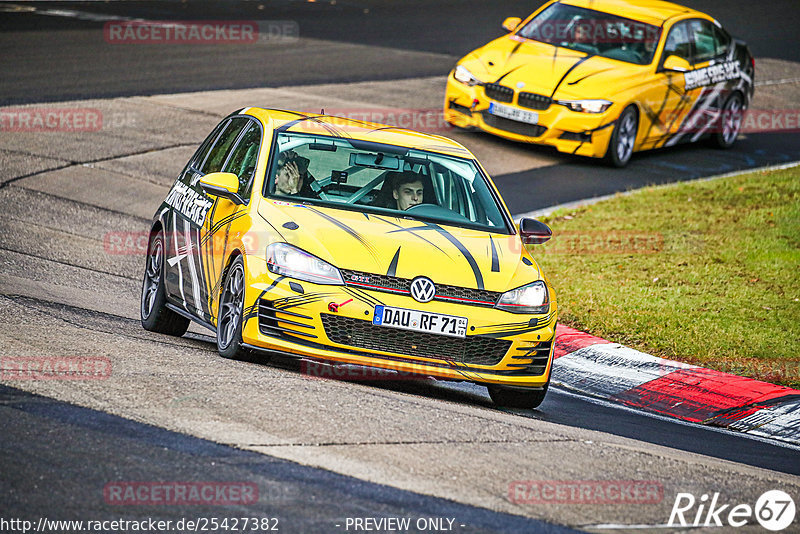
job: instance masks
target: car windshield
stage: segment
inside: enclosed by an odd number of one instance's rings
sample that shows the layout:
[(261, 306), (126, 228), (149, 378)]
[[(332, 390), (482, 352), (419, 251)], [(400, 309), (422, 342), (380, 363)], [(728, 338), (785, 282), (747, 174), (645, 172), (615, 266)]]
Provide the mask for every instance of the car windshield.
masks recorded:
[(506, 234), (514, 233), (500, 205), (475, 161), (410, 148), (335, 137), (282, 132), (277, 135), (266, 191), (266, 196), (364, 212), (381, 213)]
[(601, 12), (574, 6), (557, 3), (548, 7), (527, 23), (517, 34), (522, 37), (578, 51), (631, 63), (643, 65), (651, 63), (661, 34), (661, 29), (656, 26)]

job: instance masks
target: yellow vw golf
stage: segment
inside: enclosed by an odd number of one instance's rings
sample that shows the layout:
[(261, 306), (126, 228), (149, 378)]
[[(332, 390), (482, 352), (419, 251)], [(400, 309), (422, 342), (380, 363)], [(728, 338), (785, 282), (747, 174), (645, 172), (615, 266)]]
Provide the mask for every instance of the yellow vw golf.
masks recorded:
[(502, 406), (535, 407), (541, 403), (548, 388), (556, 323), (556, 296), (526, 246), (545, 242), (551, 235), (548, 226), (529, 218), (516, 225), (485, 170), (468, 150), (450, 139), (382, 125), (327, 116), (247, 107), (230, 115), (213, 130), (186, 165), (156, 213), (151, 228), (141, 302), (141, 320), (145, 329), (170, 335), (183, 336), (191, 319), (215, 332), (220, 355), (244, 360), (255, 354), (281, 353), (334, 363), (346, 363), (444, 379), (470, 381), (487, 385), (493, 401)]
[(561, 152), (607, 159), (612, 165), (625, 166), (634, 152), (707, 137), (719, 148), (729, 148), (736, 138), (753, 93), (754, 60), (746, 44), (731, 37), (712, 16), (665, 1), (649, 0), (552, 0), (524, 20), (514, 17), (506, 19), (502, 27), (511, 32), (464, 56), (448, 77), (444, 108), (445, 119), (455, 127), (480, 129), (509, 139), (553, 146)]

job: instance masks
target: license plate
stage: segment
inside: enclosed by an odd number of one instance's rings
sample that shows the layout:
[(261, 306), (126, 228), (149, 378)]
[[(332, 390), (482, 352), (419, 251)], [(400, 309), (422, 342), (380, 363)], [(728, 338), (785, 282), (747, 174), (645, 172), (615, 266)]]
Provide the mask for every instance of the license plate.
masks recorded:
[(509, 119), (531, 124), (538, 124), (538, 113), (491, 102), (489, 108), (489, 113)]
[(372, 321), (373, 325), (416, 331), (462, 338), (466, 337), (466, 332), (468, 321), (466, 317), (453, 316), (429, 312), (378, 305), (375, 309)]

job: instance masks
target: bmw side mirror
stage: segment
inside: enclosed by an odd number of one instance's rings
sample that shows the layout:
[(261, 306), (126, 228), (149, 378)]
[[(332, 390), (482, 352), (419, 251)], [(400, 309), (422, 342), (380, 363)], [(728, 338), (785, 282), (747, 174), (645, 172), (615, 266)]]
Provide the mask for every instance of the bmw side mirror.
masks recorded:
[(522, 20), (521, 18), (517, 17), (507, 17), (502, 24), (502, 26), (506, 31), (512, 32), (518, 27)]
[(217, 172), (204, 175), (198, 182), (203, 191), (209, 195), (227, 199), (239, 205), (244, 205), (246, 201), (238, 194), (239, 184), (239, 179), (235, 174), (226, 172)]
[(666, 71), (679, 72), (681, 73), (690, 71), (691, 67), (690, 63), (685, 59), (675, 55), (671, 55), (666, 58), (662, 70)]
[(519, 225), (522, 243), (526, 245), (542, 244), (548, 241), (552, 236), (552, 230), (546, 224), (534, 219), (522, 218)]

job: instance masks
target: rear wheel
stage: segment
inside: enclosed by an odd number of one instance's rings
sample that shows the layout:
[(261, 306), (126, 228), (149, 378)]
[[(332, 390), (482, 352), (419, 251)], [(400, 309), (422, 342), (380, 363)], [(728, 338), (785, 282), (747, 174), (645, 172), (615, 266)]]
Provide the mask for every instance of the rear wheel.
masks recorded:
[(743, 117), (743, 100), (741, 94), (737, 92), (730, 95), (724, 104), (716, 130), (712, 135), (710, 139), (713, 146), (724, 149), (730, 148), (734, 143), (738, 135), (741, 128)]
[(148, 247), (147, 260), (142, 289), (140, 308), (141, 325), (147, 330), (159, 333), (175, 336), (181, 336), (187, 331), (190, 320), (174, 312), (166, 307), (166, 292), (164, 282), (164, 269), (165, 247), (163, 231), (159, 231), (151, 235)]
[(626, 166), (632, 156), (638, 129), (638, 115), (635, 106), (628, 106), (622, 113), (617, 121), (611, 136), (605, 157), (608, 162), (617, 167), (622, 167)]
[(531, 409), (538, 407), (544, 401), (549, 385), (549, 381), (540, 389), (517, 388), (513, 387), (490, 385), (487, 386), (492, 401), (499, 407)]
[(242, 332), (244, 320), (245, 280), (244, 262), (242, 256), (237, 256), (232, 263), (225, 276), (220, 299), (217, 327), (217, 346), (219, 354), (226, 358), (248, 361), (259, 359), (254, 351), (243, 347)]

